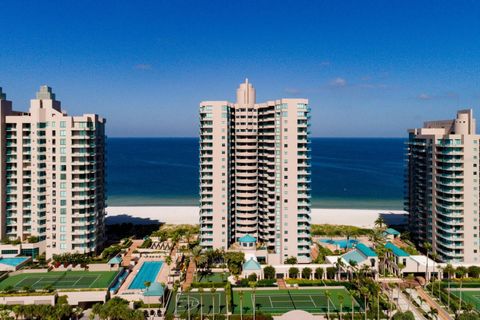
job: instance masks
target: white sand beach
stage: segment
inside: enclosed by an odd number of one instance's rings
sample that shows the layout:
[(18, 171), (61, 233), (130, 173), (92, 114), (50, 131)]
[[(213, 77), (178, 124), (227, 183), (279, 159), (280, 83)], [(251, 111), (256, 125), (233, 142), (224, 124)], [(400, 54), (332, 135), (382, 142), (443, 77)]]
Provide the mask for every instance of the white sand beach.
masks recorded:
[[(107, 207), (107, 219), (114, 223), (126, 221), (142, 220), (147, 219), (172, 224), (197, 224), (199, 220), (199, 208), (194, 206), (156, 206), (152, 207), (144, 206), (131, 206), (127, 207)], [(370, 228), (374, 226), (374, 222), (380, 215), (386, 220), (388, 224), (395, 225), (406, 223), (407, 216), (405, 211), (395, 210), (351, 209), (320, 209), (316, 208), (312, 210), (311, 219), (311, 224), (324, 224), (347, 225)]]

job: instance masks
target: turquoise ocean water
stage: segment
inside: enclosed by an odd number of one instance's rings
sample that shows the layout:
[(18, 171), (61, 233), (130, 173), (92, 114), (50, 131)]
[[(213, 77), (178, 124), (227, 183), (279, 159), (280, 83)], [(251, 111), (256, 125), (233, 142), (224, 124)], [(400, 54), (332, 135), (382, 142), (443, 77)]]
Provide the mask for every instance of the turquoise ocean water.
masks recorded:
[[(314, 207), (329, 208), (402, 209), (404, 173), (404, 139), (396, 138), (312, 138), (312, 202)], [(194, 205), (198, 205), (198, 138), (109, 138), (107, 143), (108, 161), (107, 176), (108, 206)]]

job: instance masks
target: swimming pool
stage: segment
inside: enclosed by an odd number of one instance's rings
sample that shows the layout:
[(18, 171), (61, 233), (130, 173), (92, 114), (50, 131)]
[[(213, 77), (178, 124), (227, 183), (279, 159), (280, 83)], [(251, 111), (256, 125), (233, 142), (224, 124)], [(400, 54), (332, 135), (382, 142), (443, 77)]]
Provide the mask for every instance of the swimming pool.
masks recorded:
[(145, 289), (145, 282), (154, 282), (163, 264), (163, 261), (145, 261), (135, 276), (128, 289)]
[(16, 267), (17, 266), (23, 263), (30, 258), (28, 257), (8, 257), (4, 258), (0, 258), (0, 264), (3, 264)]
[(323, 243), (334, 245), (339, 247), (340, 248), (344, 249), (347, 248), (351, 248), (355, 246), (358, 242), (358, 240), (352, 239), (346, 240), (348, 239), (320, 239), (319, 241)]

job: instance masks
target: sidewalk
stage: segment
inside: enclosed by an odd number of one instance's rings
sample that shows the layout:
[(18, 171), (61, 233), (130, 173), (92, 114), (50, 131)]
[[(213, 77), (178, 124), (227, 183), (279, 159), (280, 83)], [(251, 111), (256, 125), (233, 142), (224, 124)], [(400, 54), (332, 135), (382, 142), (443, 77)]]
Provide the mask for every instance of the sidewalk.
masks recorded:
[(415, 290), (419, 296), (423, 298), (429, 306), (428, 310), (430, 310), (430, 308), (434, 308), (438, 310), (438, 318), (441, 320), (453, 320), (453, 318), (434, 300), (424, 291), (422, 287), (418, 286), (414, 288), (416, 289)]
[(413, 303), (409, 301), (408, 297), (403, 294), (398, 288), (394, 288), (393, 291), (393, 295), (394, 299), (398, 297), (397, 305), (398, 305), (400, 311), (404, 312), (409, 311), (413, 313), (416, 320), (425, 320), (426, 318), (421, 314), (417, 308)]

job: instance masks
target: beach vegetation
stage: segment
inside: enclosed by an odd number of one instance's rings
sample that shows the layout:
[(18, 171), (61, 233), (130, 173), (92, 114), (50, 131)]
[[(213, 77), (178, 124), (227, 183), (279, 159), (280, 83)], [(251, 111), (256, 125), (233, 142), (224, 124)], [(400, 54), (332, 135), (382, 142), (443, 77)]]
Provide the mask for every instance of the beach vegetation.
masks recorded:
[(373, 232), (372, 229), (362, 228), (346, 225), (341, 225), (319, 224), (313, 224), (311, 227), (311, 235), (314, 236), (337, 237), (353, 237), (368, 236)]

